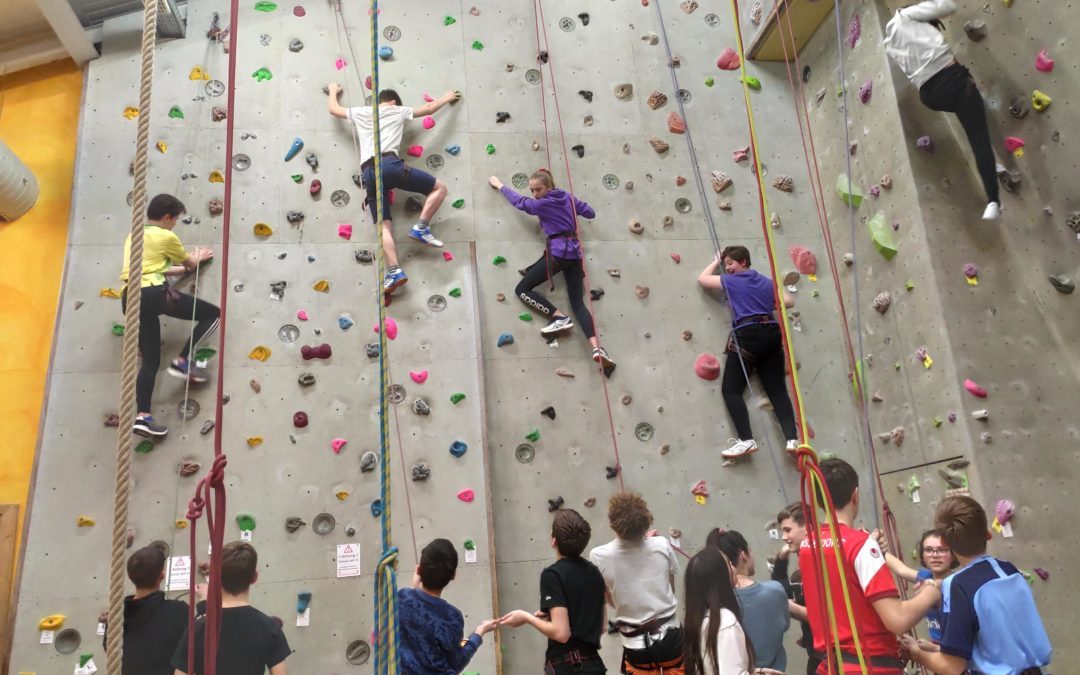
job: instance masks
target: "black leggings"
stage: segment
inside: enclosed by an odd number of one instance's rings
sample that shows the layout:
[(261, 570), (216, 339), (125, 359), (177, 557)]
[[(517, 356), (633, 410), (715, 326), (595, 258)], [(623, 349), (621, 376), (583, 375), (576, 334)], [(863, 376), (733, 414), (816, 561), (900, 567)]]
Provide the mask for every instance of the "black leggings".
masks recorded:
[(984, 186), (988, 202), (999, 202), (999, 188), (996, 176), (996, 164), (988, 127), (983, 99), (967, 68), (957, 63), (949, 66), (936, 74), (920, 88), (920, 99), (931, 110), (955, 113), (967, 136), (974, 155), (976, 166)]
[(728, 351), (721, 387), (723, 398), (741, 441), (753, 438), (747, 407), (743, 397), (749, 375), (756, 368), (765, 391), (771, 403), (786, 440), (799, 440), (791, 401), (786, 386), (784, 353), (780, 328), (775, 324), (750, 324), (735, 331), (738, 344), (745, 352), (742, 360), (747, 371), (744, 375), (738, 352)]
[[(565, 259), (552, 256), (550, 259), (552, 275), (562, 272), (566, 281), (568, 296), (574, 316), (588, 339), (595, 337), (595, 329), (592, 315), (583, 299), (584, 289), (584, 269), (581, 259)], [(548, 299), (532, 290), (548, 280), (546, 255), (542, 257), (527, 269), (526, 273), (515, 289), (515, 294), (526, 304), (551, 318), (557, 310)]]
[[(165, 285), (142, 287), (140, 313), (139, 346), (142, 358), (136, 384), (138, 412), (151, 412), (152, 397), (155, 381), (161, 358), (161, 329), (159, 317), (163, 315), (175, 318), (191, 320), (193, 318), (197, 322), (190, 340), (184, 346), (179, 356), (186, 359), (198, 343), (219, 324), (220, 311), (217, 306), (184, 293), (180, 293), (174, 302), (167, 299)], [(122, 307), (126, 313), (126, 287), (122, 296)]]

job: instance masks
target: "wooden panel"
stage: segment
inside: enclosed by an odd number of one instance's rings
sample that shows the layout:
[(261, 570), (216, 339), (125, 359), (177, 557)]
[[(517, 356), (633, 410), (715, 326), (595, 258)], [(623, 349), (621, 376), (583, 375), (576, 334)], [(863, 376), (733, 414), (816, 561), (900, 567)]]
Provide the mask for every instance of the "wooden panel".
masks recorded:
[[(834, 3), (821, 0), (815, 2), (808, 0), (779, 0), (767, 17), (763, 20), (746, 53), (748, 59), (759, 61), (784, 61), (784, 46), (781, 42), (781, 35), (785, 40), (789, 60), (805, 46), (832, 11)], [(796, 49), (792, 49), (790, 32), (794, 32), (794, 41)]]
[(0, 675), (6, 675), (8, 671), (8, 656), (11, 651), (11, 631), (13, 627), (13, 615), (10, 603), (12, 594), (16, 563), (15, 554), (18, 535), (18, 520), (19, 506), (15, 504), (0, 505), (0, 656)]

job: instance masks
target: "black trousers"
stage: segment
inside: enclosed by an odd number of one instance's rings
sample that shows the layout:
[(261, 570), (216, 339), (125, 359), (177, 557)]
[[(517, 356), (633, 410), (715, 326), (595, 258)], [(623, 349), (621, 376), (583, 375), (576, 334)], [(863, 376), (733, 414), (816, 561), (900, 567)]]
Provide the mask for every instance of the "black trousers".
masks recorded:
[[(785, 372), (785, 362), (781, 331), (777, 324), (754, 324), (740, 327), (735, 333), (738, 345), (744, 351), (741, 365), (738, 350), (729, 351), (727, 357), (721, 385), (722, 395), (740, 440), (747, 440), (753, 438), (747, 407), (743, 396), (747, 383), (747, 377), (756, 370), (782, 429), (786, 440), (799, 440), (792, 404), (786, 387)], [(743, 364), (746, 370), (744, 375)]]
[[(574, 316), (587, 337), (591, 339), (595, 336), (595, 329), (592, 315), (583, 299), (584, 291), (584, 269), (581, 259), (565, 259), (552, 256), (550, 259), (552, 275), (562, 272), (566, 282), (568, 296)], [(542, 257), (528, 268), (525, 275), (515, 289), (515, 293), (523, 302), (546, 316), (551, 317), (557, 309), (547, 298), (533, 290), (547, 281), (547, 256)]]
[[(217, 306), (184, 293), (174, 293), (175, 300), (168, 299), (165, 285), (143, 287), (141, 295), (139, 344), (142, 360), (136, 383), (136, 392), (138, 412), (150, 412), (155, 381), (161, 358), (161, 336), (160, 315), (189, 320), (193, 319), (197, 322), (191, 337), (178, 356), (186, 359), (201, 340), (219, 324), (220, 311)], [(125, 289), (122, 295), (122, 307), (126, 313), (127, 298)]]
[(984, 187), (988, 202), (999, 202), (999, 188), (996, 176), (996, 164), (990, 138), (983, 99), (968, 69), (957, 63), (946, 68), (936, 74), (920, 88), (920, 99), (931, 110), (954, 113), (963, 127), (974, 155), (976, 166)]

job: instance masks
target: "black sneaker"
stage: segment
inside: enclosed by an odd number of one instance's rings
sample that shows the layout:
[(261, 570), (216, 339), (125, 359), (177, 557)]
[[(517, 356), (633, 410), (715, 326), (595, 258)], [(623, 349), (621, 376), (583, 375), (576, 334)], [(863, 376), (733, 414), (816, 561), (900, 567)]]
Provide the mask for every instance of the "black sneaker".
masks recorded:
[(155, 424), (152, 416), (146, 415), (141, 415), (136, 418), (133, 427), (133, 433), (146, 437), (160, 437), (164, 436), (168, 433), (168, 429), (164, 426)]
[(167, 371), (170, 375), (183, 379), (187, 379), (194, 384), (201, 384), (208, 381), (208, 375), (204, 370), (194, 366), (189, 359), (178, 359), (172, 361)]

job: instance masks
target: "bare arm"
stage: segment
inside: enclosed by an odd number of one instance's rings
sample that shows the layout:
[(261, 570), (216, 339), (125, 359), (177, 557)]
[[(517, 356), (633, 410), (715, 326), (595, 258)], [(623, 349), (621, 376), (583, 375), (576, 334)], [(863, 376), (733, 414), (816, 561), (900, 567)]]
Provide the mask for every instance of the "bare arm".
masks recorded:
[(338, 83), (330, 83), (328, 86), (328, 111), (332, 116), (343, 119), (347, 118), (347, 110), (339, 103), (338, 98), (342, 89)]
[(449, 103), (454, 103), (461, 99), (461, 92), (457, 90), (448, 90), (443, 96), (435, 100), (413, 108), (413, 117), (422, 117), (433, 114)]
[(515, 627), (528, 624), (535, 628), (546, 637), (556, 642), (564, 644), (568, 642), (571, 636), (568, 612), (567, 607), (552, 607), (549, 614), (542, 611), (531, 614), (523, 610), (515, 610), (502, 617), (499, 621), (500, 625)]
[(795, 303), (794, 296), (785, 289), (782, 293), (782, 297), (785, 308), (789, 309), (794, 307)]
[(902, 601), (897, 597), (883, 598), (872, 602), (874, 609), (888, 630), (897, 635), (905, 633), (910, 630), (923, 619), (928, 611), (940, 601), (941, 595), (936, 583), (928, 582), (918, 594), (908, 600)]
[(722, 275), (717, 275), (716, 273), (720, 265), (719, 259), (713, 259), (705, 268), (698, 277), (698, 282), (701, 287), (708, 289), (721, 289), (723, 286), (722, 279)]
[(287, 675), (287, 669), (284, 661), (270, 668), (270, 675)]
[(789, 611), (792, 618), (801, 621), (808, 621), (808, 614), (806, 608), (789, 599), (788, 602)]
[(966, 672), (968, 665), (967, 660), (961, 657), (947, 654), (938, 650), (927, 650), (922, 648), (922, 641), (918, 641), (908, 635), (901, 635), (900, 640), (903, 647), (907, 649), (913, 661), (939, 675), (961, 675)]
[(918, 581), (918, 571), (909, 566), (890, 552), (890, 548), (887, 540), (883, 533), (876, 528), (871, 534), (878, 544), (885, 556), (886, 563), (891, 572), (898, 577), (910, 583), (914, 583)]

